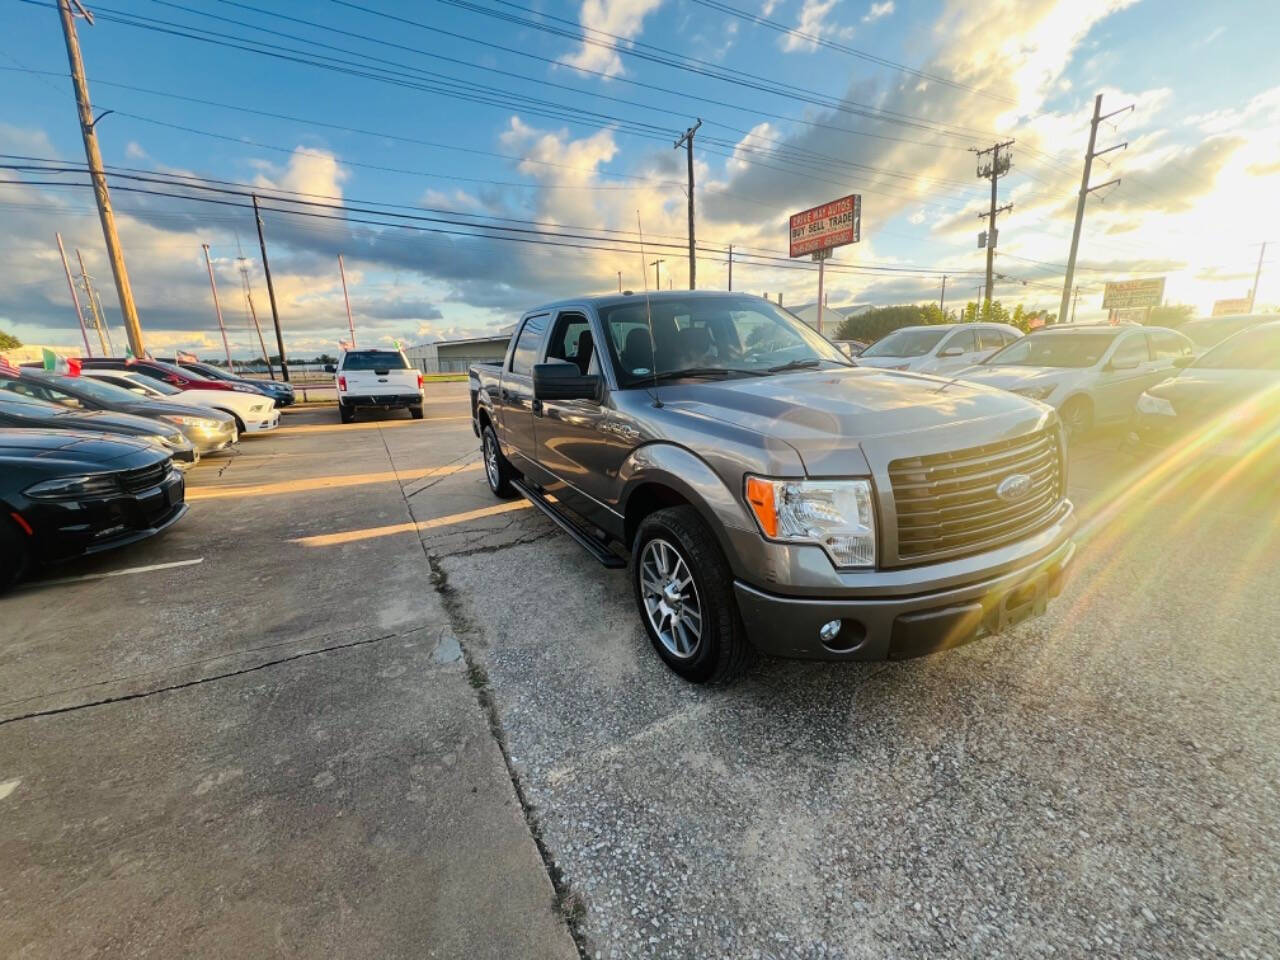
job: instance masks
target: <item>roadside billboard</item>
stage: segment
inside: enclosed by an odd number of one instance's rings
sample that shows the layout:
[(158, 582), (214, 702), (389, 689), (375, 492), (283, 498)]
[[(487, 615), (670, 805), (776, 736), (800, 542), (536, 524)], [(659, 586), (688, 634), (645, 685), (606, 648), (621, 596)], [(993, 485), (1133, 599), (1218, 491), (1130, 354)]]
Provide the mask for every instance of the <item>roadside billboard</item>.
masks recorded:
[(794, 258), (819, 252), (860, 241), (861, 195), (850, 195), (843, 198), (800, 212), (790, 217), (790, 256)]
[(1161, 305), (1164, 295), (1165, 277), (1106, 282), (1102, 308), (1111, 310), (1152, 307)]
[(1214, 302), (1211, 315), (1214, 317), (1247, 314), (1251, 312), (1251, 302), (1249, 297), (1243, 298), (1234, 298), (1218, 300)]

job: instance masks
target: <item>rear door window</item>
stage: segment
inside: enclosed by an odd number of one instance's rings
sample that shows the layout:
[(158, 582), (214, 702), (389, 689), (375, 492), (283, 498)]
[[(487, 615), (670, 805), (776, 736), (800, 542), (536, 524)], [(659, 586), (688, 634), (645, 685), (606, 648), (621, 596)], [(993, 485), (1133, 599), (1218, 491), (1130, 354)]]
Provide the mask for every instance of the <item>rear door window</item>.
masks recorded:
[(1008, 342), (1008, 338), (1004, 332), (993, 328), (983, 328), (978, 331), (981, 350), (992, 350), (997, 349), (1003, 346)]
[(1163, 360), (1192, 355), (1193, 349), (1191, 341), (1180, 334), (1168, 331), (1149, 331), (1156, 360)]
[(1149, 353), (1146, 335), (1140, 332), (1134, 332), (1122, 338), (1121, 342), (1118, 344), (1112, 357), (1111, 363), (1118, 367), (1140, 365), (1149, 361)]
[(527, 318), (521, 330), (513, 352), (510, 370), (514, 375), (531, 376), (532, 366), (536, 361), (546, 327), (548, 318), (546, 314)]
[(939, 350), (939, 354), (949, 350), (959, 349), (963, 353), (969, 353), (977, 350), (975, 333), (971, 328), (954, 332), (945, 342)]

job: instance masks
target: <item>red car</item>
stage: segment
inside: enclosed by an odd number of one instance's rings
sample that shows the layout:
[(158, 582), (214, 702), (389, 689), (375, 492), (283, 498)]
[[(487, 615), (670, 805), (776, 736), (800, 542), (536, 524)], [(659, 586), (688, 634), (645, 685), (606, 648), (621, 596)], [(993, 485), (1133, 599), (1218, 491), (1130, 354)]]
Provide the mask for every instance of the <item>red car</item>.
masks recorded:
[(80, 362), (83, 369), (104, 369), (128, 371), (167, 383), (182, 390), (200, 389), (205, 390), (229, 390), (238, 392), (257, 393), (252, 387), (239, 385), (233, 382), (203, 378), (176, 365), (149, 359), (127, 360), (123, 358), (82, 358)]

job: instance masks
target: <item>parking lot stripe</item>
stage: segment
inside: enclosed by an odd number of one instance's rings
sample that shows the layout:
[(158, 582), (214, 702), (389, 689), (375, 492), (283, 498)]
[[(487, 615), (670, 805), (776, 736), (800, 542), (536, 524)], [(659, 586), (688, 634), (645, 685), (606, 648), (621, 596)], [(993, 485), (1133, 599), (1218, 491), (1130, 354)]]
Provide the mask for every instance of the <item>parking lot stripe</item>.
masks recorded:
[(531, 507), (528, 501), (521, 499), (474, 510), (444, 516), (427, 520), (296, 538), (289, 541), (308, 547), (317, 547), (339, 545), (362, 540), (408, 532), (421, 532)]
[(445, 467), (371, 473), (326, 476), (271, 483), (204, 487), (188, 489), (186, 498), (189, 502), (194, 501), (235, 497), (272, 495), (308, 492), (378, 483), (404, 481), (447, 476), (460, 472), (479, 469), (480, 463), (465, 463)]
[(34, 589), (47, 586), (53, 586), (94, 580), (194, 565), (202, 563), (204, 558), (200, 557), (193, 559), (114, 570), (79, 576), (40, 581), (33, 581), (18, 589)]
[(445, 416), (443, 417), (427, 417), (423, 420), (370, 421), (361, 423), (343, 424), (309, 424), (294, 426), (280, 427), (269, 433), (273, 436), (332, 432), (347, 432), (361, 430), (403, 428), (430, 423), (471, 420), (471, 416)]

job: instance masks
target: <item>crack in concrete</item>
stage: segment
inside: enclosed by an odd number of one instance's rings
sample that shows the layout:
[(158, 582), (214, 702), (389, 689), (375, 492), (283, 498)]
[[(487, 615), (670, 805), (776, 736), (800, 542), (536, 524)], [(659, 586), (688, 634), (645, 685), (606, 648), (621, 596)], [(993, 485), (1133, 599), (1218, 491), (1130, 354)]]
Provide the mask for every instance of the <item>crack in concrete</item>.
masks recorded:
[[(418, 541), (429, 566), (431, 582), (438, 595), (460, 649), (472, 687), (476, 690), (477, 700), (486, 718), (491, 735), (498, 748), (528, 829), (556, 895), (556, 904), (581, 960), (590, 960), (582, 926), (585, 915), (585, 903), (581, 895), (571, 889), (545, 842), (540, 824), (512, 761), (496, 703), (484, 668), (476, 660), (465, 638), (478, 633), (477, 628), (466, 615), (462, 602), (450, 584), (438, 557), (432, 553), (421, 536)], [(417, 522), (404, 485), (399, 484), (408, 517)], [(378, 432), (394, 473), (397, 467), (380, 428)], [(494, 550), (506, 548), (494, 544)]]
[(313, 656), (366, 646), (405, 635), (400, 633), (395, 633), (306, 651), (236, 670), (148, 690), (50, 709), (38, 711), (0, 720), (0, 726), (21, 721), (73, 712), (94, 707), (141, 699), (164, 693), (181, 690), (216, 681), (249, 674), (275, 666)]

